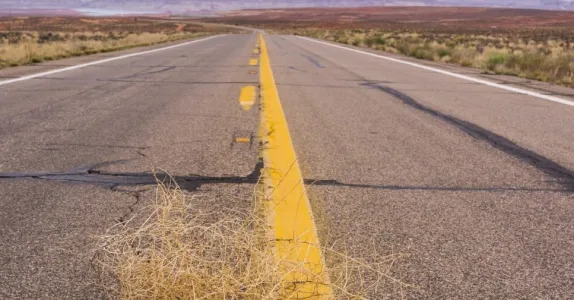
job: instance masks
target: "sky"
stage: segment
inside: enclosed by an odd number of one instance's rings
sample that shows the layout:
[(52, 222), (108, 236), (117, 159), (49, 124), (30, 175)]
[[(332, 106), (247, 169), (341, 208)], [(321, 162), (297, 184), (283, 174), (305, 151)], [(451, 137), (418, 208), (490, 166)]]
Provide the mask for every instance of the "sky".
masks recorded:
[(574, 10), (574, 0), (446, 0), (246, 0), (242, 1), (230, 0), (0, 0), (0, 9), (16, 9), (57, 8), (109, 11), (170, 11), (174, 12), (183, 11), (212, 10), (229, 10), (249, 8), (294, 7), (329, 6), (357, 6), (380, 5), (429, 5), (452, 6), (483, 6), (506, 7), (536, 8), (547, 9), (565, 9)]

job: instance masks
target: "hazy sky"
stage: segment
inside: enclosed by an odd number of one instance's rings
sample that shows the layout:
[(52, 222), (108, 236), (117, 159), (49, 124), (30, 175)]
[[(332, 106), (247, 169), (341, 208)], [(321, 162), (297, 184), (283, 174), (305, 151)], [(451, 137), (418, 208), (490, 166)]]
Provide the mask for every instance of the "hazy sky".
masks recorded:
[(229, 0), (0, 0), (0, 8), (45, 8), (49, 7), (68, 8), (138, 9), (188, 10), (201, 9), (238, 9), (245, 8), (299, 6), (333, 5), (337, 6), (370, 5), (443, 5), (447, 6), (454, 5), (478, 6), (520, 7), (533, 8), (560, 9), (574, 9), (574, 0), (460, 0), (340, 0), (248, 0), (241, 1)]

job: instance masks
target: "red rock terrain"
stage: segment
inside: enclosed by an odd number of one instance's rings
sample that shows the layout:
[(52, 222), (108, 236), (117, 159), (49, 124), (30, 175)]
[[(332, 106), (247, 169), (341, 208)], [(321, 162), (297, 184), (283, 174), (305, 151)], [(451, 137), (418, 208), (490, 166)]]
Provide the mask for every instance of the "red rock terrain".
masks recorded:
[(490, 28), (499, 26), (519, 28), (530, 27), (574, 27), (574, 11), (558, 11), (519, 9), (495, 8), (449, 7), (361, 7), (359, 8), (307, 8), (301, 9), (247, 10), (229, 12), (222, 15), (222, 20), (231, 20), (241, 23), (257, 22), (270, 23), (308, 22), (328, 24), (333, 25), (339, 23), (352, 23), (363, 26), (371, 27), (381, 23), (409, 24), (416, 23), (430, 23), (434, 26), (466, 26)]

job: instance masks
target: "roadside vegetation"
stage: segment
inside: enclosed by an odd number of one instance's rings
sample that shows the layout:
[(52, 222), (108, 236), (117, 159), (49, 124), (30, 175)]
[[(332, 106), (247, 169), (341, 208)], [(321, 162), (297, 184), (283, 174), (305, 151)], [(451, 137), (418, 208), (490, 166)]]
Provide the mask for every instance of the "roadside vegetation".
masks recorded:
[[(124, 224), (119, 224), (109, 230), (109, 234), (100, 238), (100, 246), (93, 262), (102, 280), (102, 284), (112, 299), (291, 299), (297, 288), (287, 290), (282, 275), (291, 272), (301, 273), (308, 268), (288, 260), (280, 261), (273, 255), (272, 248), (274, 241), (268, 237), (266, 220), (257, 205), (249, 212), (230, 210), (208, 213), (197, 207), (201, 199), (187, 195), (171, 182), (171, 187), (163, 184), (158, 184), (155, 202), (149, 209), (140, 211), (136, 217)], [(329, 284), (339, 299), (373, 299), (393, 291), (388, 287), (409, 288), (405, 284), (391, 277), (391, 268), (398, 255), (390, 256), (375, 263), (368, 263), (324, 247), (329, 270), (330, 282), (325, 282), (316, 275), (309, 274), (309, 280), (320, 285)]]
[(302, 35), (339, 43), (394, 53), (425, 60), (449, 63), (482, 69), (487, 73), (512, 75), (574, 87), (574, 12), (493, 8), (426, 7), (370, 7), (368, 8), (334, 8), (296, 9), (238, 12), (223, 16), (211, 21), (265, 29), (269, 32)]
[(230, 31), (226, 27), (206, 26), (188, 23), (180, 23), (164, 20), (128, 18), (112, 18), (108, 19), (88, 18), (14, 18), (12, 19), (0, 19), (0, 68), (36, 63), (64, 58), (126, 49), (134, 47), (147, 46), (172, 41), (194, 38), (216, 33)]
[(463, 66), (479, 68), (492, 73), (518, 76), (543, 81), (552, 82), (569, 86), (574, 86), (574, 46), (569, 39), (565, 37), (536, 39), (532, 36), (521, 36), (497, 34), (492, 35), (482, 34), (456, 34), (429, 32), (396, 32), (372, 29), (368, 30), (359, 29), (347, 30), (301, 29), (291, 32), (294, 34), (303, 35), (340, 43), (400, 54), (421, 59), (458, 64)]

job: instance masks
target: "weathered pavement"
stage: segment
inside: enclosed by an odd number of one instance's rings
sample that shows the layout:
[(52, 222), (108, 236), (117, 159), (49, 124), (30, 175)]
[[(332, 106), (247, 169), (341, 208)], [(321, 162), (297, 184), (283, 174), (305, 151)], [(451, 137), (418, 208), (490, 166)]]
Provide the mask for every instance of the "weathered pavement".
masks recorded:
[[(353, 255), (375, 260), (392, 253), (407, 253), (408, 257), (397, 261), (393, 272), (395, 277), (420, 288), (387, 290), (392, 298), (403, 296), (408, 299), (574, 299), (574, 221), (574, 175), (574, 118), (574, 107), (533, 98), (317, 43), (292, 36), (271, 36), (268, 43), (277, 84), (293, 140), (311, 195), (319, 204), (316, 213), (324, 217), (323, 240), (329, 239), (340, 245), (347, 245)], [(536, 166), (529, 157), (535, 154), (546, 157), (557, 165), (544, 161)], [(456, 67), (454, 71), (481, 76), (472, 70)]]
[[(248, 74), (253, 68), (248, 65), (256, 39), (255, 35), (223, 36), (177, 48), (96, 65), (0, 87), (0, 174), (0, 299), (91, 299), (104, 297), (89, 264), (95, 249), (95, 237), (120, 220), (125, 220), (154, 199), (152, 168), (161, 168), (176, 176), (183, 189), (203, 194), (208, 207), (217, 210), (223, 207), (250, 206), (255, 179), (248, 176), (257, 172), (258, 146), (251, 143), (236, 143), (236, 138), (249, 137), (257, 132), (259, 117), (257, 109), (246, 112), (239, 106), (238, 98), (241, 86), (258, 83), (257, 74)], [(50, 63), (56, 65), (76, 62), (71, 60)], [(41, 66), (43, 72), (51, 67)]]
[[(574, 108), (311, 42), (293, 36), (265, 36), (280, 98), (316, 215), (320, 215), (322, 242), (346, 245), (353, 255), (373, 260), (398, 252), (409, 254), (395, 263), (394, 277), (419, 287), (405, 290), (392, 285), (375, 297), (418, 299), (574, 299), (574, 233), (573, 178)], [(255, 35), (228, 35), (152, 54), (133, 57), (0, 87), (0, 152), (0, 299), (71, 299), (104, 297), (89, 268), (96, 236), (146, 203), (140, 200), (153, 198), (151, 170), (158, 166), (176, 176), (188, 191), (206, 193), (210, 206), (249, 205), (253, 187), (251, 174), (257, 174), (257, 144), (236, 143), (236, 138), (256, 135), (259, 119), (258, 110), (243, 111), (237, 99), (243, 86), (258, 83), (257, 75), (249, 74)], [(482, 77), (474, 71), (455, 67), (454, 71)], [(0, 76), (11, 76), (16, 70), (5, 70)], [(570, 89), (562, 89), (562, 93), (574, 94)]]

